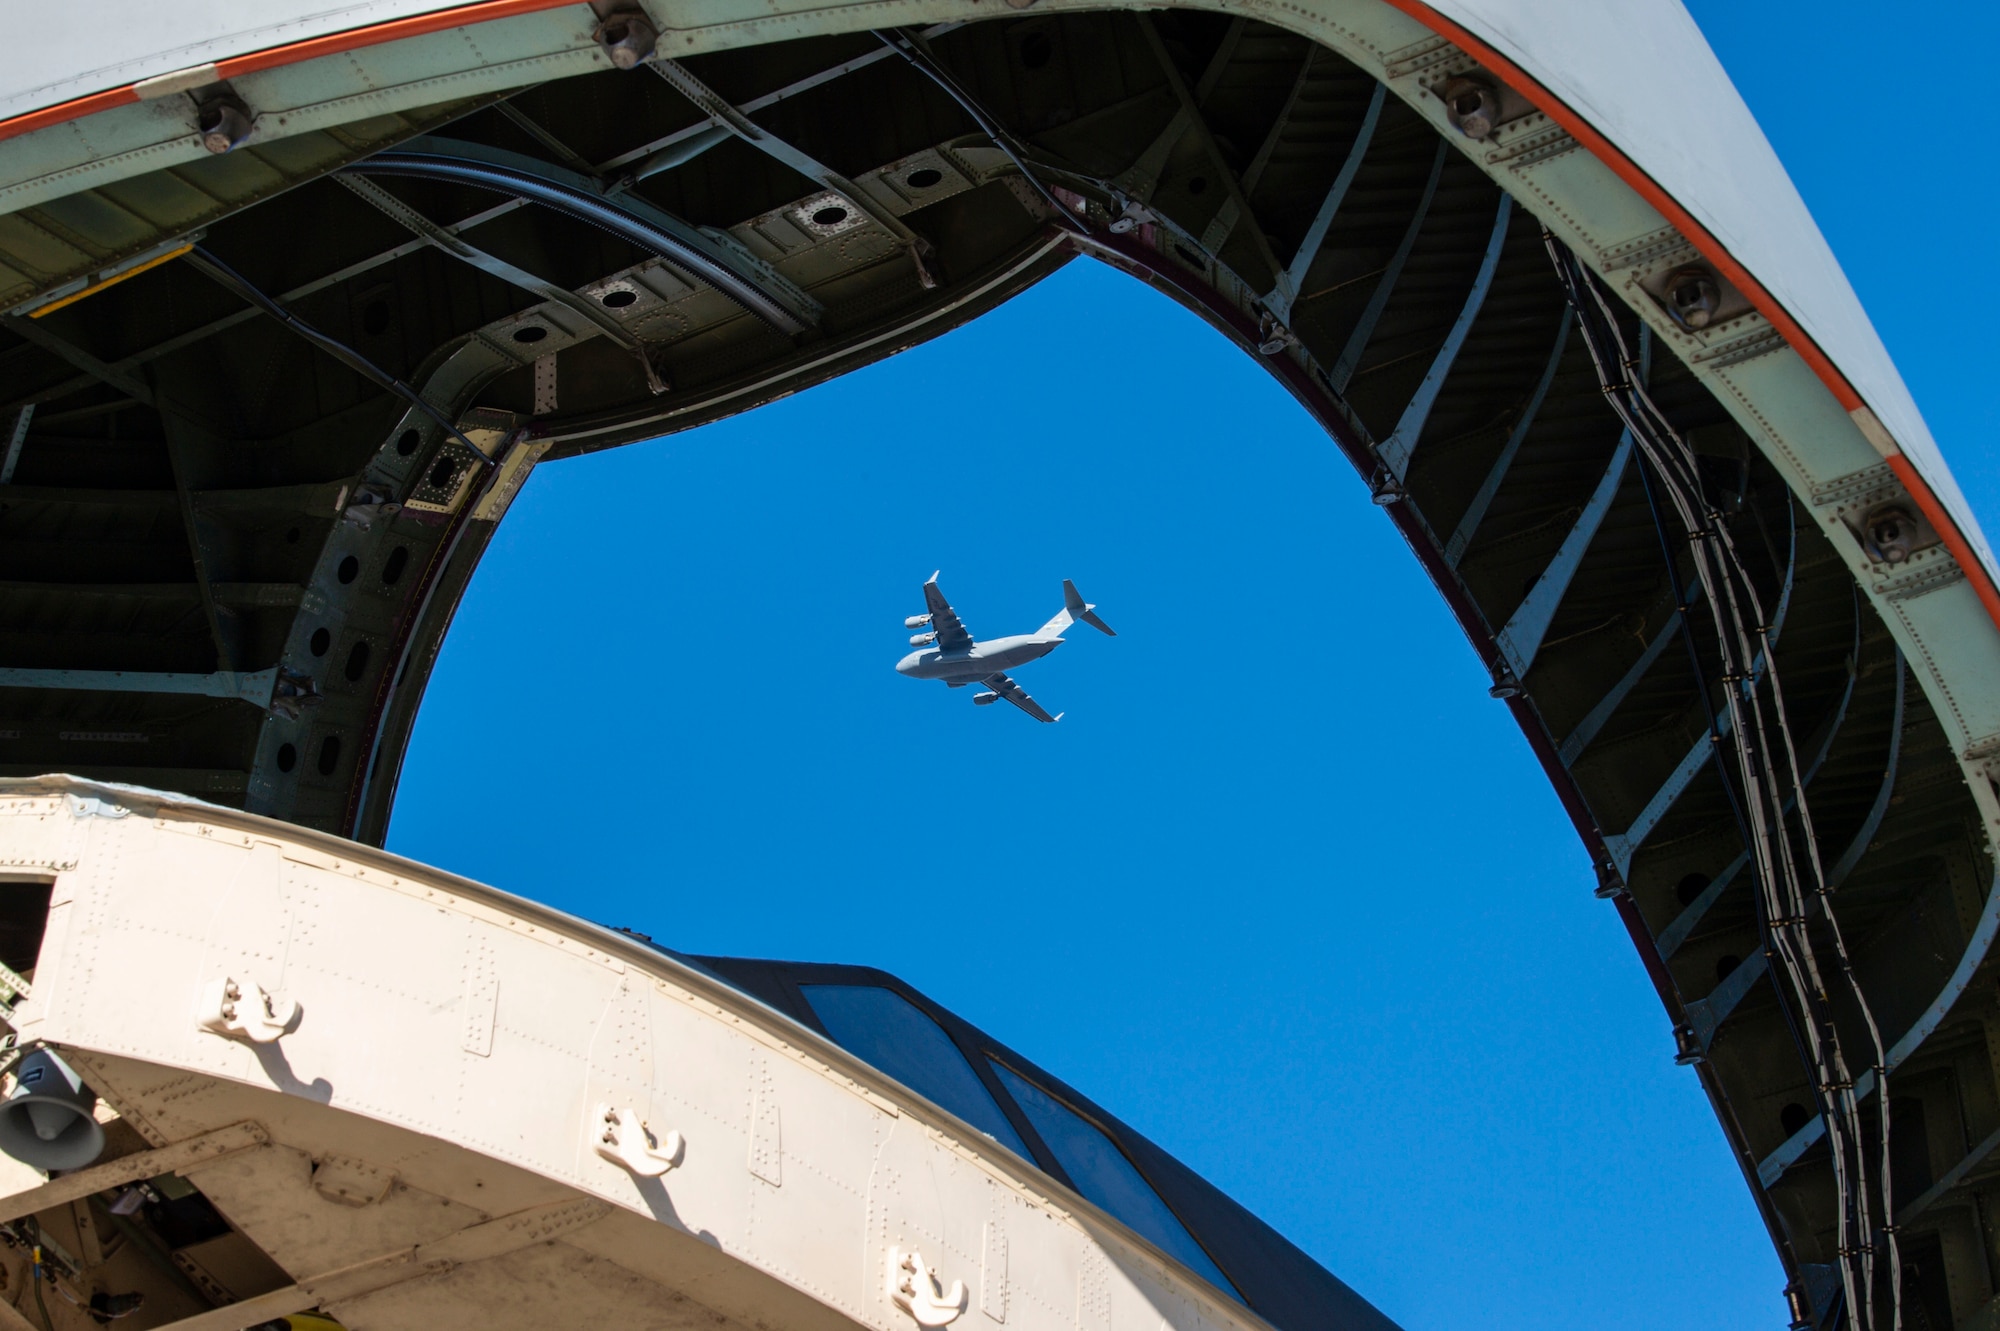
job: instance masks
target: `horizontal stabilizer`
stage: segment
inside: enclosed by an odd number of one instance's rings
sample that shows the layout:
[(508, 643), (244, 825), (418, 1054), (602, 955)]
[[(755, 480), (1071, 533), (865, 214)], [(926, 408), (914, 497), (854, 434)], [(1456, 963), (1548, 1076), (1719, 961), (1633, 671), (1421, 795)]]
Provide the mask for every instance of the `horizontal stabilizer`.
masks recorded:
[(1065, 596), (1065, 609), (1074, 618), (1090, 625), (1108, 636), (1117, 636), (1114, 630), (1094, 613), (1094, 604), (1084, 602), (1073, 581), (1065, 579), (1063, 584)]

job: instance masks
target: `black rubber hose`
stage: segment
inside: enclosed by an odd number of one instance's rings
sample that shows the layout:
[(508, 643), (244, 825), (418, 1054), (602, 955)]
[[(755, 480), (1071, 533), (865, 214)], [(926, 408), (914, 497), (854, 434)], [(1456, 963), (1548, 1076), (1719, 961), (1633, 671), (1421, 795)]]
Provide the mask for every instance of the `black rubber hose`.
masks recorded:
[(529, 200), (587, 222), (671, 261), (781, 332), (794, 336), (807, 332), (807, 325), (754, 282), (700, 249), (592, 193), (505, 166), (431, 153), (383, 152), (344, 169), (355, 174), (411, 177), (471, 185)]

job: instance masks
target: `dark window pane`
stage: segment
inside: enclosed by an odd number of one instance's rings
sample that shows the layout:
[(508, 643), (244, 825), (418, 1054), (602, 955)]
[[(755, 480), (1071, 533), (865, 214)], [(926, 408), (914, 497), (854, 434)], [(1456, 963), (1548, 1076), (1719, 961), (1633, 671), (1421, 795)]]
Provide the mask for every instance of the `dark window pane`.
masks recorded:
[(800, 989), (837, 1044), (955, 1114), (1031, 1163), (1033, 1158), (956, 1045), (931, 1018), (891, 990), (878, 987), (804, 984)]
[(991, 1066), (1080, 1192), (1228, 1295), (1241, 1299), (1236, 1290), (1115, 1143), (1105, 1133), (1040, 1088), (996, 1062)]

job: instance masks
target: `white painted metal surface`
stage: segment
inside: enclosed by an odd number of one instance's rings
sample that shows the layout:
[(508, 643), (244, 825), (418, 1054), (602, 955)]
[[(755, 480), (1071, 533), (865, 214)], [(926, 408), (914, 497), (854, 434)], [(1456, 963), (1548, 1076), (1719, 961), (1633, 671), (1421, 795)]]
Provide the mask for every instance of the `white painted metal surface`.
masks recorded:
[(115, 0), (82, 13), (69, 5), (16, 3), (6, 6), (7, 41), (0, 44), (0, 119), (241, 54), (415, 15), (464, 6), (461, 0), (372, 0), (344, 4), (313, 0), (177, 0), (171, 4), (148, 3), (144, 0)]
[[(955, 1325), (1011, 1331), (1265, 1331), (1261, 1320), (980, 1132), (755, 1000), (630, 939), (383, 852), (182, 798), (46, 777), (0, 783), (0, 877), (52, 881), (48, 926), (19, 1031), (58, 1047), (153, 1148), (176, 1151), (180, 1169), (292, 1279), (254, 1297), (264, 1317), (320, 1304), (350, 1323), (398, 1329), (567, 1325), (858, 1327), (899, 1331)], [(234, 981), (238, 1013), (217, 1019), (222, 982)]]

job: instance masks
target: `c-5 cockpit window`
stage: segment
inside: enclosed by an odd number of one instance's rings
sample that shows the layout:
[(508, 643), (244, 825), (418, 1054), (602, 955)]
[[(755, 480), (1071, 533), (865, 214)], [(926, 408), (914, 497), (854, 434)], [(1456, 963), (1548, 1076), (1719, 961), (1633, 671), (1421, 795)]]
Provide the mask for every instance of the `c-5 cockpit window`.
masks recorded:
[(832, 1038), (844, 1048), (948, 1110), (1033, 1164), (1033, 1157), (962, 1053), (935, 1021), (895, 992), (882, 987), (809, 984), (799, 987)]
[(1050, 1094), (995, 1060), (994, 1070), (1079, 1192), (1229, 1295), (1241, 1301), (1242, 1296), (1109, 1136)]

